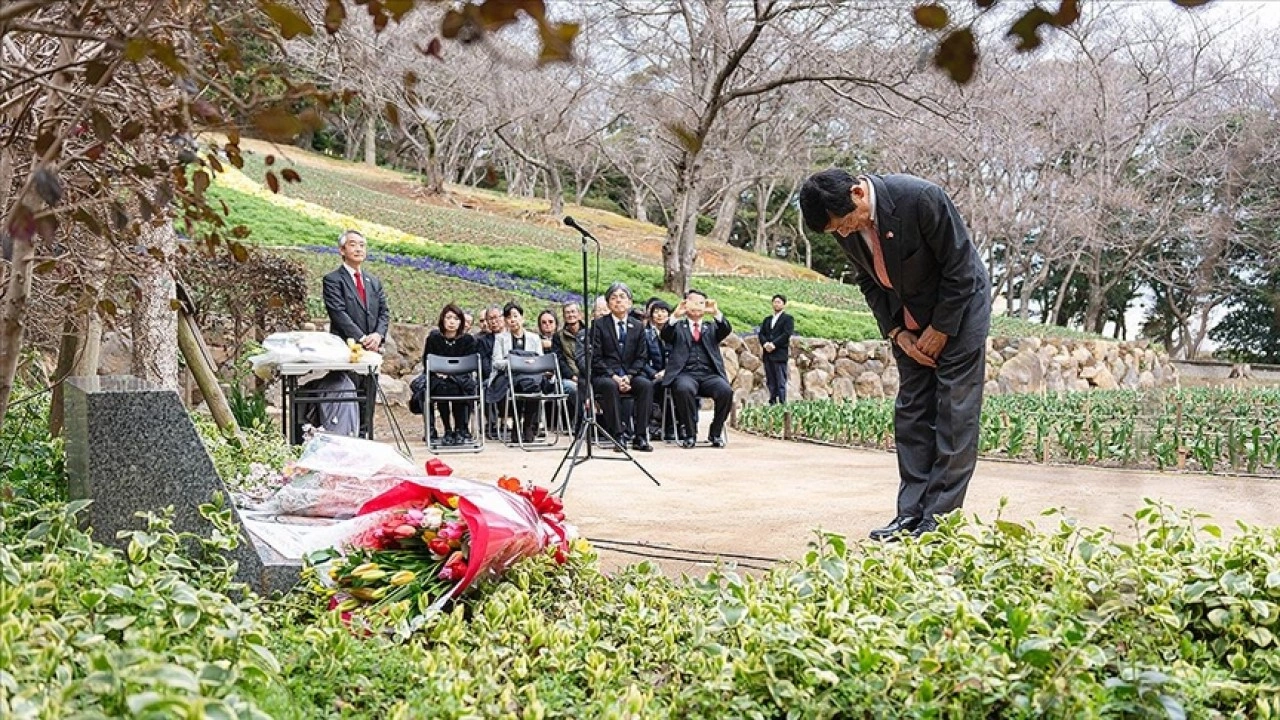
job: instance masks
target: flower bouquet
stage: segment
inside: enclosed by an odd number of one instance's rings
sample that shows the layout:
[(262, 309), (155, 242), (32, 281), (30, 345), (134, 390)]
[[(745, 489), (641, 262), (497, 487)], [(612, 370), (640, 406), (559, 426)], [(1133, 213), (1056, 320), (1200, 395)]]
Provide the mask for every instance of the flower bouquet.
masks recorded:
[(558, 562), (566, 561), (572, 531), (564, 525), (563, 505), (543, 488), (524, 487), (517, 479), (504, 477), (497, 486), (444, 476), (404, 478), (400, 484), (367, 502), (356, 517), (335, 527), (333, 532), (345, 535), (334, 547), (310, 555), (312, 564), (330, 563), (325, 575), (330, 582), (330, 607), (344, 613), (359, 609), (405, 608), (410, 616), (423, 616), (441, 608), (480, 579), (496, 579), (517, 562), (553, 547)]
[(286, 483), (263, 502), (250, 504), (249, 508), (263, 513), (326, 518), (348, 518), (354, 516), (367, 500), (401, 483), (404, 476), (416, 474), (417, 468), (390, 446), (364, 439), (332, 434), (322, 433), (314, 436), (307, 442), (297, 460), (287, 464), (281, 471)]

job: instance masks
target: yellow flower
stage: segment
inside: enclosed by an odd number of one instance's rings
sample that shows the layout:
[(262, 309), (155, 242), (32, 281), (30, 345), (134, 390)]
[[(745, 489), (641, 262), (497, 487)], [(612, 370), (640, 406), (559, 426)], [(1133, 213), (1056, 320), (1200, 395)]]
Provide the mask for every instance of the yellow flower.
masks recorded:
[(360, 575), (367, 572), (380, 569), (380, 566), (376, 563), (368, 562), (356, 567), (351, 573), (353, 575)]
[(416, 575), (413, 571), (403, 570), (392, 575), (389, 581), (390, 585), (398, 587), (401, 586), (406, 585), (414, 581)]

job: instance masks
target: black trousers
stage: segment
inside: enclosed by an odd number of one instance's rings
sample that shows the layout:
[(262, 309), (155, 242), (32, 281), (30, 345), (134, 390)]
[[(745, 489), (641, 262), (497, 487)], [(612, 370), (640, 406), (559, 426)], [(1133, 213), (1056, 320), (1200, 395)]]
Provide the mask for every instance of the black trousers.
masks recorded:
[[(615, 438), (619, 438), (622, 431), (622, 396), (616, 383), (611, 377), (597, 377), (592, 380), (593, 391), (599, 404), (598, 420), (607, 432)], [(650, 379), (640, 376), (632, 377), (630, 395), (633, 399), (632, 420), (635, 436), (647, 438), (648, 425), (653, 403), (653, 385)]]
[(712, 438), (721, 436), (732, 405), (733, 397), (733, 389), (725, 378), (715, 373), (686, 373), (682, 372), (671, 380), (669, 390), (673, 393), (675, 410), (678, 422), (692, 434), (696, 434), (697, 412), (698, 397), (709, 397), (713, 399), (714, 407), (713, 416), (708, 436)]
[(899, 372), (900, 383), (895, 408), (895, 436), (900, 477), (897, 515), (927, 517), (943, 515), (962, 506), (976, 463), (985, 376), (985, 347), (990, 318), (990, 305), (984, 291), (970, 302), (958, 335), (949, 339), (934, 369), (919, 365), (895, 345), (893, 349)]
[(785, 358), (781, 360), (764, 360), (766, 383), (770, 393), (769, 404), (784, 404), (786, 400), (786, 390), (788, 374), (788, 362)]

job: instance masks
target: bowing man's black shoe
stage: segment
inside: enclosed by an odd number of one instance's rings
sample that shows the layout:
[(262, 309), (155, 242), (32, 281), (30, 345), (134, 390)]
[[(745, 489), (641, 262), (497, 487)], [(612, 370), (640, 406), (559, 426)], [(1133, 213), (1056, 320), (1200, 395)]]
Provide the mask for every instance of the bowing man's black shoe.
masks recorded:
[(687, 437), (680, 440), (679, 443), (680, 447), (684, 449), (691, 449), (695, 447), (697, 442), (692, 438)]
[(932, 517), (928, 517), (920, 521), (911, 532), (912, 536), (918, 539), (928, 533), (933, 533), (937, 531), (938, 527), (936, 518)]
[(724, 435), (717, 435), (709, 438), (710, 445), (714, 448), (726, 448), (726, 441)]
[(643, 452), (652, 452), (653, 448), (649, 441), (643, 437), (636, 437), (631, 444), (632, 450)]
[[(869, 537), (873, 540), (882, 541), (895, 539), (896, 535), (914, 532), (917, 526), (921, 524), (921, 519), (917, 517), (907, 516), (897, 516), (890, 523), (883, 527), (871, 531)], [(936, 522), (934, 526), (936, 529)]]

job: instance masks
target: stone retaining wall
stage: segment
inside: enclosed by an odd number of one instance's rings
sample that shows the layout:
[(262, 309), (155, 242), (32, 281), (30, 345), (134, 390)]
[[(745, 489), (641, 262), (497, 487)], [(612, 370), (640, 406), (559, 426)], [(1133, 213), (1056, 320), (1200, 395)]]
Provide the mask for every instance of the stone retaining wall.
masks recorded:
[[(1178, 374), (1164, 353), (1155, 351), (1147, 341), (1122, 342), (1032, 338), (988, 338), (986, 388), (988, 394), (1177, 386)], [(887, 341), (835, 341), (797, 337), (792, 340), (788, 396), (793, 399), (837, 398), (841, 399), (892, 397), (897, 393), (898, 373)], [(764, 403), (768, 398), (760, 345), (756, 336), (744, 337), (734, 334), (721, 345), (727, 374), (735, 391), (735, 402)], [(393, 325), (385, 357), (384, 374), (408, 382), (419, 370), (427, 330), (423, 326)]]
[[(988, 338), (986, 388), (988, 394), (1068, 391), (1098, 389), (1172, 387), (1178, 385), (1179, 374), (1165, 353), (1154, 350), (1146, 341), (1125, 342), (1031, 338)], [(898, 373), (887, 341), (837, 341), (796, 337), (792, 339), (788, 399), (847, 399), (893, 397), (898, 389)], [(382, 388), (392, 404), (408, 404), (410, 380), (421, 371), (421, 359), (428, 327), (423, 325), (393, 324), (384, 348)], [(727, 373), (735, 392), (735, 403), (765, 403), (768, 397), (758, 337), (734, 335), (721, 344)], [(127, 340), (112, 333), (104, 338), (103, 373), (112, 372), (116, 364), (128, 365)], [(222, 348), (212, 347), (213, 354), (221, 360), (226, 354)]]

